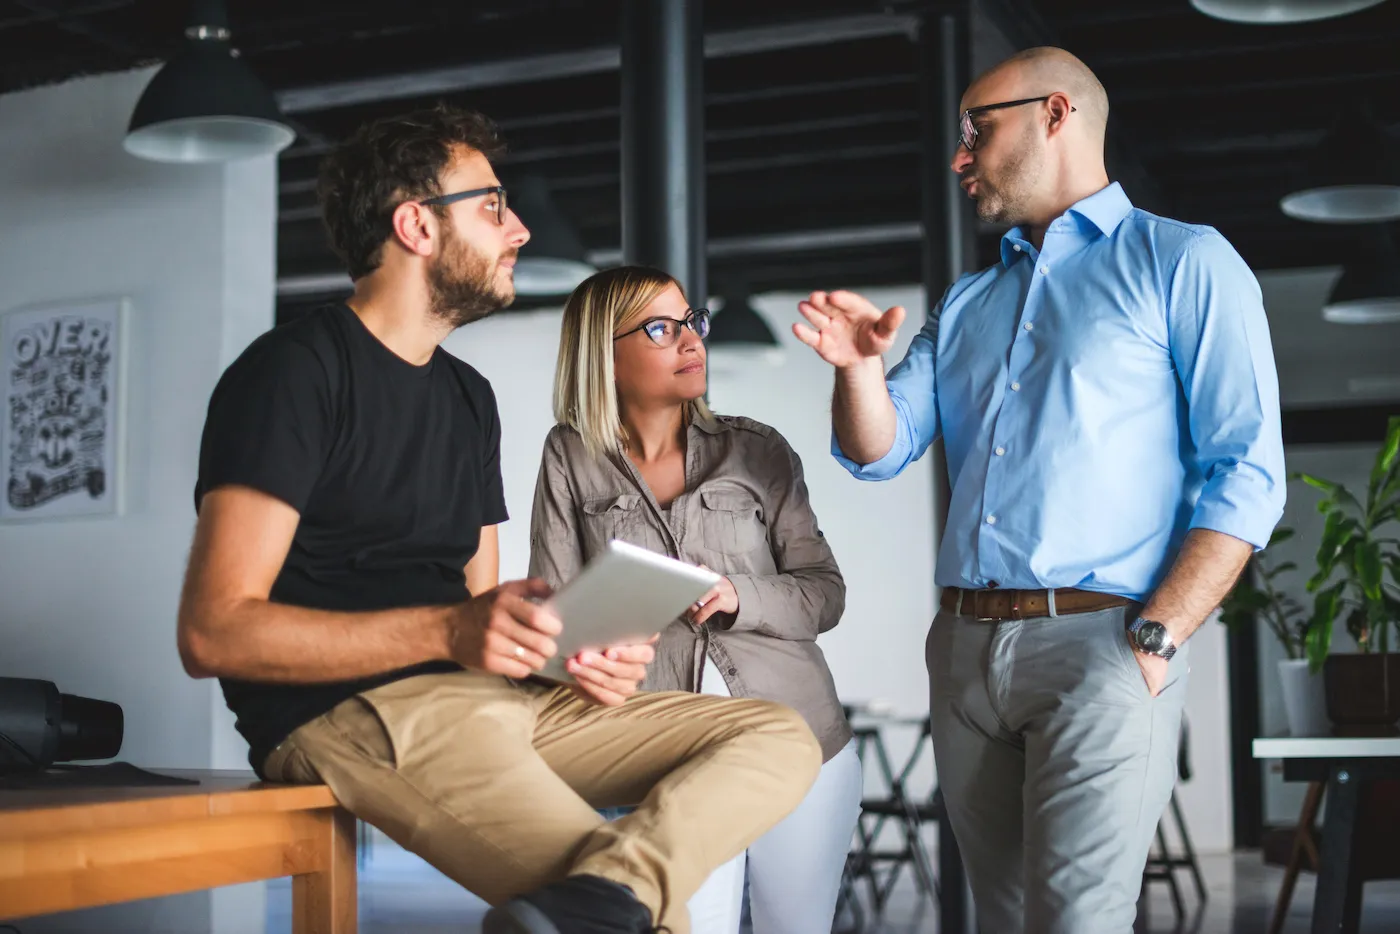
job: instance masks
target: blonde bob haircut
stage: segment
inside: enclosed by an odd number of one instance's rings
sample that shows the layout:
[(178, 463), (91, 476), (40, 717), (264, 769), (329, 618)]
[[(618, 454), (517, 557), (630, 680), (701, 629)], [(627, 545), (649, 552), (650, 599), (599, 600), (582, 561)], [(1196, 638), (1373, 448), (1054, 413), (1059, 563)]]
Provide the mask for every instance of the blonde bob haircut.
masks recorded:
[[(596, 457), (623, 453), (629, 441), (620, 418), (615, 381), (613, 336), (634, 326), (651, 302), (671, 286), (682, 289), (677, 279), (662, 270), (641, 266), (621, 266), (598, 272), (581, 283), (569, 297), (564, 311), (553, 394), (555, 421), (572, 427), (580, 434), (588, 451)], [(693, 400), (685, 414), (687, 425), (694, 417), (710, 423), (714, 419), (703, 399)]]

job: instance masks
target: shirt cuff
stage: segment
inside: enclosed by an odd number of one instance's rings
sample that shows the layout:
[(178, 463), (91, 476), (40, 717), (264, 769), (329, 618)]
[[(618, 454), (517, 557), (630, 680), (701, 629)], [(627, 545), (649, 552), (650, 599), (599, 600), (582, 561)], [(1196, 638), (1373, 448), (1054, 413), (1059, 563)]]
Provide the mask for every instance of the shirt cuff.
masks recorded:
[(734, 631), (755, 630), (763, 618), (761, 596), (752, 575), (744, 574), (727, 575), (738, 596), (739, 610), (726, 628)]
[(867, 463), (858, 463), (849, 458), (841, 449), (841, 442), (836, 440), (836, 428), (832, 428), (832, 457), (857, 480), (888, 480), (896, 477), (909, 465), (910, 457), (914, 450), (913, 440), (909, 437), (910, 414), (906, 404), (896, 391), (889, 394), (890, 402), (895, 403), (895, 442), (881, 459)]
[(1203, 497), (1198, 501), (1190, 523), (1190, 529), (1204, 529), (1225, 534), (1251, 544), (1257, 552), (1266, 547), (1283, 513), (1282, 503), (1275, 504), (1270, 493), (1236, 489), (1232, 491), (1219, 490)]

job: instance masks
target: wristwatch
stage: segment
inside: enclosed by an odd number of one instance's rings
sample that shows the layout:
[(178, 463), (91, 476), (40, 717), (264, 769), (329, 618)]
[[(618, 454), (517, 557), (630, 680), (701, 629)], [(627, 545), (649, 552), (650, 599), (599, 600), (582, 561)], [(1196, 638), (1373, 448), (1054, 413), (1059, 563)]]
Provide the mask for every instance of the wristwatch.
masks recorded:
[(1160, 622), (1138, 616), (1127, 628), (1128, 637), (1134, 649), (1141, 653), (1160, 657), (1169, 661), (1176, 653), (1177, 649), (1165, 625)]

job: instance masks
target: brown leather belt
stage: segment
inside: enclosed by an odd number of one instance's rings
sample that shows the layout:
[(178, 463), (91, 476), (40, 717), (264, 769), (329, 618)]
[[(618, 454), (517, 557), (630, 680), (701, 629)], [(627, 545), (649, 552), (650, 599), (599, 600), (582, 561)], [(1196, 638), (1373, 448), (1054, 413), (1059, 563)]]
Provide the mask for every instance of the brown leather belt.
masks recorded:
[(1133, 601), (1123, 597), (1068, 588), (1053, 590), (966, 590), (954, 587), (944, 587), (940, 601), (943, 611), (979, 619), (1001, 621), (1052, 616), (1051, 597), (1053, 592), (1054, 615), (1064, 615), (1086, 613), (1127, 605)]

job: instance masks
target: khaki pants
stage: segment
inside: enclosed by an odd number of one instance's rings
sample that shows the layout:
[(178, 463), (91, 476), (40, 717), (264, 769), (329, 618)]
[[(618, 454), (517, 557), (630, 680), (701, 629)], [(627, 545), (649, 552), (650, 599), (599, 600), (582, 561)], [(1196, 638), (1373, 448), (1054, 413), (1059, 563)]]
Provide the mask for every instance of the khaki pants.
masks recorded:
[[(641, 693), (616, 709), (590, 705), (565, 688), (468, 672), (411, 677), (358, 695), (298, 729), (269, 756), (263, 768), (270, 780), (326, 783), (346, 808), (493, 905), (572, 874), (596, 875), (629, 886), (659, 924), (678, 934), (690, 931), (686, 902), (713, 869), (735, 856), (798, 805), (821, 769), (821, 749), (800, 716), (780, 704), (675, 693)], [(595, 808), (632, 805), (638, 809), (614, 823), (602, 820)]]

